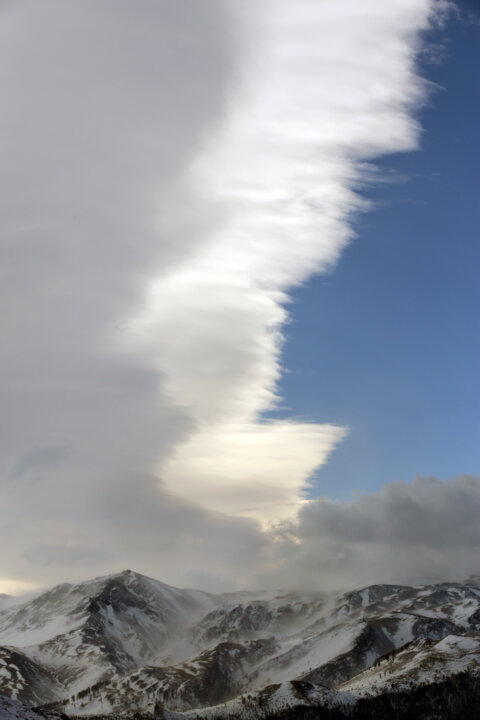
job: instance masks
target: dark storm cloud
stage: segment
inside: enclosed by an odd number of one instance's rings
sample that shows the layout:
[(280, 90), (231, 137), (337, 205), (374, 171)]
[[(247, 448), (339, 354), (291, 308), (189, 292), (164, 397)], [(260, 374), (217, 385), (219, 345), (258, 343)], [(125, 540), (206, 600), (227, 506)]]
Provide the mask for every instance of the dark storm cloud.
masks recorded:
[(419, 477), (412, 483), (400, 482), (386, 484), (378, 493), (360, 496), (351, 502), (336, 502), (325, 499), (310, 502), (300, 511), (297, 524), (286, 524), (282, 529), (283, 539), (279, 556), (283, 554), (285, 559), (280, 559), (278, 572), (292, 578), (294, 583), (320, 587), (356, 586), (376, 582), (399, 582), (422, 578), (461, 580), (480, 569), (480, 479), (468, 476), (461, 476), (445, 483), (434, 477), (425, 478)]

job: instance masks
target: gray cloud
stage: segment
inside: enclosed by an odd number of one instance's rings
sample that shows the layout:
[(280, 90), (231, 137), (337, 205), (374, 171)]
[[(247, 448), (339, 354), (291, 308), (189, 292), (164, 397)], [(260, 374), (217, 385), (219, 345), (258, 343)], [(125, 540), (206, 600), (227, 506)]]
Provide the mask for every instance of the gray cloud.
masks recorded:
[[(120, 538), (130, 536), (129, 547), (136, 548), (135, 536), (166, 538), (161, 525), (173, 531), (172, 506), (157, 487), (159, 480), (142, 481), (163, 455), (192, 430), (192, 419), (164, 395), (162, 373), (124, 341), (126, 315), (142, 302), (147, 280), (183, 259), (189, 247), (202, 245), (201, 222), (195, 232), (170, 232), (167, 221), (159, 232), (154, 220), (160, 203), (188, 204), (189, 194), (177, 188), (193, 157), (222, 119), (227, 85), (237, 62), (234, 27), (223, 5), (215, 0), (188, 0), (175, 4), (164, 0), (64, 2), (60, 0), (23, 0), (1, 6), (0, 47), (5, 61), (0, 69), (0, 88), (4, 100), (0, 117), (0, 262), (2, 273), (0, 288), (2, 351), (0, 358), (1, 437), (0, 442), (0, 498), (8, 512), (0, 532), (4, 552), (1, 575), (43, 582), (62, 577), (75, 555), (74, 575), (82, 576), (121, 557), (138, 567), (139, 557), (129, 553)], [(157, 574), (163, 574), (159, 540), (155, 544)], [(128, 506), (126, 517), (116, 499), (123, 496)], [(145, 528), (143, 512), (148, 505), (150, 524)], [(184, 511), (192, 525), (195, 510)], [(188, 213), (181, 229), (188, 229)]]
[(421, 578), (460, 580), (480, 570), (480, 479), (468, 476), (460, 476), (445, 483), (434, 477), (424, 478), (418, 476), (413, 483), (399, 482), (386, 484), (378, 493), (360, 496), (350, 502), (335, 502), (325, 499), (310, 502), (299, 513), (298, 522), (286, 524), (279, 529), (280, 547), (275, 550), (278, 566), (275, 572), (276, 581), (285, 576), (294, 584), (319, 587), (351, 587), (376, 582), (403, 582)]
[(12, 514), (1, 527), (4, 544), (11, 537), (14, 550), (2, 557), (2, 570), (9, 577), (24, 577), (43, 586), (47, 580), (75, 580), (132, 567), (141, 572), (179, 585), (202, 586), (206, 589), (228, 589), (249, 585), (251, 573), (270, 541), (252, 520), (234, 518), (204, 510), (192, 503), (179, 499), (164, 491), (155, 477), (116, 473), (113, 477), (96, 474), (97, 487), (85, 488), (67, 480), (63, 489), (56, 479), (43, 494), (24, 493), (16, 507), (12, 501), (8, 503)]
[(11, 475), (14, 478), (18, 478), (29, 472), (37, 470), (48, 469), (64, 459), (67, 454), (65, 448), (58, 446), (47, 446), (32, 448), (21, 455), (16, 464), (12, 470)]

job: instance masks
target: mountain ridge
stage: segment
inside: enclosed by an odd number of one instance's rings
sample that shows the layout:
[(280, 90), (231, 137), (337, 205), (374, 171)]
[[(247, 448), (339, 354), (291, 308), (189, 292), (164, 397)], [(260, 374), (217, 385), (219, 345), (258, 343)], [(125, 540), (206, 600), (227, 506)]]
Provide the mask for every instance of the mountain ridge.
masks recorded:
[[(461, 672), (476, 674), (480, 669), (480, 590), (475, 581), (409, 586), (379, 584), (341, 593), (297, 593), (286, 590), (216, 594), (190, 589), (179, 589), (129, 570), (76, 584), (62, 583), (30, 600), (0, 612), (0, 692), (30, 707), (46, 706), (71, 715), (146, 712), (190, 713), (225, 703), (264, 704), (278, 712), (291, 704), (328, 702), (333, 706), (345, 705), (345, 697), (362, 698), (451, 678)], [(236, 698), (247, 698), (249, 693), (257, 699), (234, 702)], [(266, 695), (265, 687), (279, 687)]]

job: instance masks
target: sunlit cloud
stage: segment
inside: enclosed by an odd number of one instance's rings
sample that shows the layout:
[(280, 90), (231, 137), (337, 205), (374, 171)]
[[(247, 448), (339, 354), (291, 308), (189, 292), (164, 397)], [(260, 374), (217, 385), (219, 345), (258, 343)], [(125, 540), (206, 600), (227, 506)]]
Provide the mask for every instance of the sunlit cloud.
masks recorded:
[(40, 586), (23, 580), (18, 580), (10, 578), (0, 578), (0, 594), (12, 595), (13, 596), (20, 595), (31, 592), (37, 589)]
[[(207, 212), (210, 224), (207, 242), (201, 249), (184, 257), (183, 262), (151, 283), (143, 313), (132, 324), (132, 338), (143, 337), (165, 379), (166, 392), (194, 419), (195, 427), (187, 441), (179, 445), (159, 470), (169, 491), (233, 515), (244, 514), (267, 522), (287, 517), (301, 503), (302, 491), (314, 470), (324, 464), (347, 430), (326, 424), (267, 422), (261, 415), (278, 403), (277, 384), (281, 374), (282, 329), (288, 318), (288, 291), (314, 274), (331, 268), (352, 236), (351, 218), (367, 206), (356, 188), (371, 179), (372, 171), (364, 161), (388, 152), (417, 148), (419, 131), (413, 112), (424, 96), (424, 85), (414, 70), (419, 31), (429, 25), (433, 5), (426, 2), (371, 3), (367, 6), (347, 0), (335, 3), (289, 2), (266, 3), (259, 8), (245, 2), (236, 17), (250, 44), (220, 130), (191, 165), (185, 183), (195, 212)], [(170, 230), (176, 234), (171, 212), (166, 209)]]
[(334, 445), (342, 439), (345, 433), (344, 428), (311, 424), (279, 421), (275, 422), (238, 425), (225, 423), (216, 426), (208, 425), (204, 432), (194, 433), (190, 441), (181, 445), (163, 467), (163, 476), (168, 486), (178, 495), (187, 498), (191, 494), (205, 507), (234, 516), (255, 518), (264, 525), (295, 513), (302, 501), (302, 492), (314, 470), (325, 462)]

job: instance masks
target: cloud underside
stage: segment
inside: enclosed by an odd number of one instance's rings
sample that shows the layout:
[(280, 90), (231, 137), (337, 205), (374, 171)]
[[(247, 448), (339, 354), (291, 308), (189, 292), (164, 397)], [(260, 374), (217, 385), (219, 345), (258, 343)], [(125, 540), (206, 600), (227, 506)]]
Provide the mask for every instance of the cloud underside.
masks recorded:
[(480, 547), (480, 478), (460, 476), (445, 483), (434, 477), (425, 478), (419, 477), (412, 483), (401, 482), (387, 483), (380, 492), (361, 496), (350, 502), (335, 502), (325, 499), (316, 500), (303, 507), (296, 522), (285, 524), (276, 537), (273, 574), (277, 581), (287, 576), (292, 586), (356, 587), (376, 582), (409, 583), (423, 581), (462, 580), (480, 571), (479, 553)]
[[(5, 579), (63, 580), (66, 568), (80, 576), (126, 564), (175, 581), (186, 575), (186, 561), (213, 584), (212, 567), (225, 582), (233, 582), (228, 570), (236, 563), (244, 575), (256, 556), (271, 562), (272, 530), (261, 530), (314, 506), (304, 502), (304, 491), (313, 472), (324, 463), (348, 431), (333, 424), (265, 419), (277, 405), (284, 326), (288, 319), (289, 291), (316, 273), (332, 269), (352, 235), (351, 218), (366, 207), (359, 193), (370, 160), (385, 153), (415, 149), (420, 133), (414, 116), (426, 90), (414, 67), (421, 34), (445, 9), (445, 3), (428, 0), (342, 0), (232, 4), (222, 0), (152, 0), (67, 3), (62, 0), (21, 0), (2, 4), (0, 82), (4, 106), (0, 119), (0, 199), (1, 307), (0, 404), (4, 426), (0, 439), (0, 500), (10, 515), (0, 529)], [(21, 536), (13, 551), (7, 538)], [(308, 544), (301, 534), (291, 547)]]
[[(4, 532), (15, 538), (15, 551), (4, 558), (1, 569), (6, 579), (27, 575), (32, 581), (45, 586), (45, 579), (73, 580), (132, 567), (151, 576), (179, 585), (218, 591), (235, 588), (284, 588), (314, 590), (350, 589), (373, 583), (407, 583), (462, 580), (479, 572), (480, 542), (480, 479), (466, 476), (443, 482), (435, 478), (417, 478), (413, 483), (387, 483), (380, 492), (361, 496), (350, 502), (319, 499), (305, 503), (296, 517), (262, 532), (253, 521), (204, 510), (157, 489), (151, 478), (143, 477), (133, 487), (128, 477), (115, 478), (115, 492), (104, 488), (90, 506), (90, 521), (82, 528), (69, 514), (64, 519), (64, 534), (59, 533), (58, 517), (46, 501), (38, 510), (47, 521), (34, 520), (33, 503), (25, 502), (25, 512), (34, 524), (28, 533), (15, 534), (15, 521), (8, 520)], [(32, 544), (32, 531), (38, 540)]]

